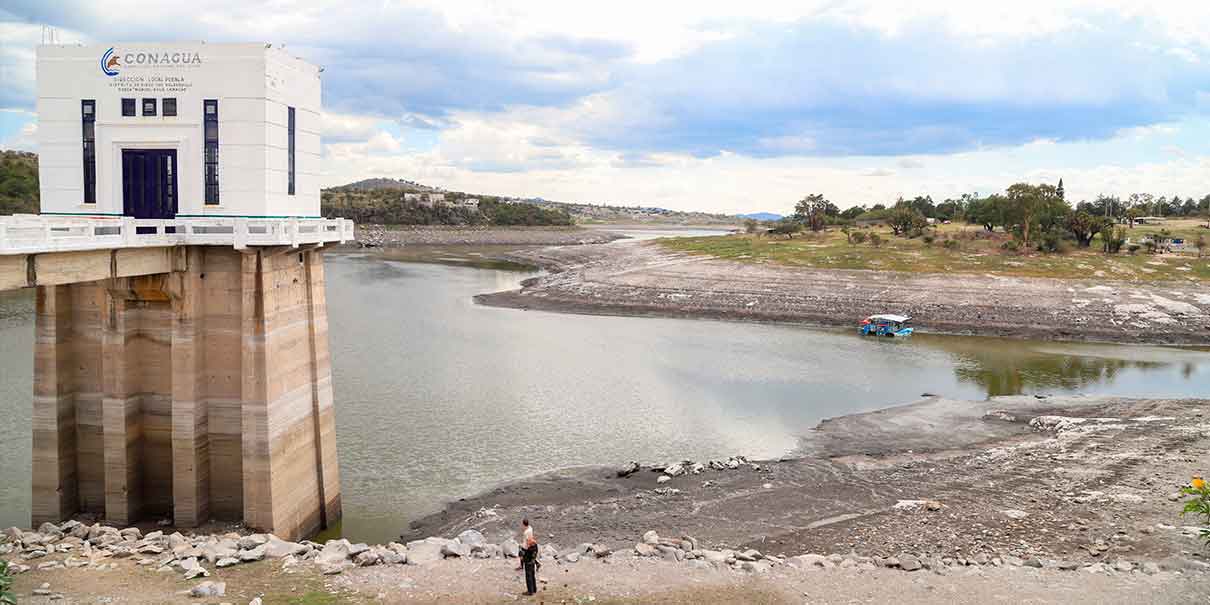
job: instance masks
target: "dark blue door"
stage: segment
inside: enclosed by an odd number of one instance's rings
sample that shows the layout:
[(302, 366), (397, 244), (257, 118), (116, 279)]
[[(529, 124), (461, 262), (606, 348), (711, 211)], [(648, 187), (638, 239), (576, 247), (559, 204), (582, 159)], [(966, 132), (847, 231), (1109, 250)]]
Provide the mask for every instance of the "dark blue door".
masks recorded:
[(175, 150), (152, 150), (124, 149), (122, 153), (124, 215), (142, 219), (174, 219), (177, 211), (177, 170)]

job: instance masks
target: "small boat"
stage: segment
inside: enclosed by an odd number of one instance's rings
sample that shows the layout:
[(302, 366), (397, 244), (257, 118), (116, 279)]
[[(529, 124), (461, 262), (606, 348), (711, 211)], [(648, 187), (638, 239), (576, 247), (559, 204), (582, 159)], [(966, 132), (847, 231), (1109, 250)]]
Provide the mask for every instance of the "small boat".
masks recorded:
[(858, 331), (862, 335), (869, 335), (891, 337), (904, 337), (909, 336), (914, 332), (911, 323), (911, 318), (906, 316), (889, 314), (882, 314), (868, 317), (862, 321)]

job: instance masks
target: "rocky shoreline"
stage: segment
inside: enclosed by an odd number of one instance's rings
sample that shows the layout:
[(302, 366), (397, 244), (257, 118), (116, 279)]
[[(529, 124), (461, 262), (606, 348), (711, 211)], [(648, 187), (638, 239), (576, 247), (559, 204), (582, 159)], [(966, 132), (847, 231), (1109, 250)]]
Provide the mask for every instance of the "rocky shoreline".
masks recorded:
[(660, 576), (662, 584), (649, 590), (697, 590), (677, 583), (687, 578), (710, 585), (714, 599), (752, 583), (781, 595), (801, 584), (838, 583), (830, 598), (845, 600), (853, 590), (843, 578), (869, 573), (891, 585), (924, 572), (982, 586), (1003, 581), (1018, 590), (1042, 589), (1021, 581), (1083, 585), (1099, 577), (1109, 593), (1084, 595), (1088, 602), (1120, 600), (1139, 584), (1184, 598), (1210, 579), (1210, 556), (1195, 536), (1197, 528), (1180, 525), (1178, 488), (1192, 473), (1203, 472), (1210, 445), (1210, 400), (1017, 397), (975, 402), (927, 398), (913, 404), (829, 420), (805, 436), (795, 458), (752, 462), (744, 457), (561, 470), (450, 504), (443, 512), (418, 522), (408, 538), (378, 546), (342, 540), (292, 542), (243, 530), (192, 533), (112, 527), (76, 521), (3, 531), (0, 553), (17, 577), (17, 589), (34, 602), (96, 602), (99, 581), (117, 576), (110, 589), (145, 594), (128, 602), (208, 601), (274, 602), (272, 587), (306, 581), (328, 593), (402, 602), (435, 600), (435, 594), (475, 602), (499, 602), (498, 589), (484, 597), (477, 575), (511, 586), (519, 519), (529, 517), (540, 535), (542, 560), (558, 572), (560, 585), (546, 588), (571, 598), (603, 578)]
[(922, 332), (1061, 340), (1210, 346), (1210, 284), (1088, 281), (964, 274), (912, 274), (878, 271), (818, 269), (743, 263), (670, 251), (651, 241), (609, 246), (550, 247), (509, 253), (507, 259), (544, 268), (550, 273), (526, 281), (520, 290), (478, 295), (475, 300), (484, 305), (571, 313), (706, 318), (748, 321), (779, 322), (852, 328), (859, 318), (878, 313), (896, 312), (911, 315)]
[(534, 246), (601, 244), (621, 239), (625, 236), (603, 229), (586, 229), (578, 227), (476, 227), (454, 226), (388, 226), (367, 224), (356, 226), (356, 244), (365, 247), (382, 247), (389, 248), (415, 245), (424, 246), (451, 245), (501, 245)]

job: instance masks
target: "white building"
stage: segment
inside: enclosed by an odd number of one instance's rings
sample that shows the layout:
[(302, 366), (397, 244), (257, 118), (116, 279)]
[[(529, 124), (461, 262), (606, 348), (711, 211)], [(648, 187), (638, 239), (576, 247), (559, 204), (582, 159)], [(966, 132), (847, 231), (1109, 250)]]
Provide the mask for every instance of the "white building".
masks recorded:
[(460, 200), (458, 204), (459, 206), (472, 209), (478, 209), (479, 205), (479, 201), (478, 198), (465, 198)]
[(430, 205), (441, 203), (443, 204), (445, 201), (445, 195), (441, 193), (431, 193), (427, 195), (427, 200)]
[(146, 219), (237, 217), (259, 219), (320, 217), (319, 181), (321, 88), (318, 68), (279, 49), (260, 44), (171, 43), (37, 47), (38, 139), (42, 214), (97, 217), (125, 216)]
[(419, 203), (423, 201), (423, 194), (417, 193), (404, 193), (403, 196), (405, 202), (415, 202)]

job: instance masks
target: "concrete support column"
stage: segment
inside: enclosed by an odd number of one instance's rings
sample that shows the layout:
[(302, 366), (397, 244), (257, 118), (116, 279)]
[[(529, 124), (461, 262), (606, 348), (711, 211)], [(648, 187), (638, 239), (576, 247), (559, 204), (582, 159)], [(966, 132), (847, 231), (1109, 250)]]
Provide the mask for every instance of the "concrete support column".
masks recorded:
[(341, 499), (336, 442), (335, 413), (329, 349), (324, 270), (322, 250), (317, 249), (306, 254), (305, 277), (307, 300), (312, 397), (312, 413), (314, 425), (318, 494), (321, 511), (320, 524), (324, 529), (341, 517)]
[(246, 252), (241, 259), (242, 302), (241, 306), (242, 374), (241, 401), (241, 445), (243, 481), (243, 520), (246, 525), (260, 529), (274, 528), (268, 406), (268, 383), (266, 358), (265, 309), (261, 249)]
[(69, 340), (71, 321), (70, 293), (66, 286), (43, 286), (37, 288), (34, 366), (34, 391), (32, 421), (32, 523), (35, 527), (44, 522), (56, 522), (78, 511), (76, 415), (71, 368), (72, 358)]
[(139, 394), (130, 392), (129, 344), (128, 301), (121, 297), (110, 295), (108, 299), (108, 316), (104, 324), (101, 361), (103, 393), (102, 404), (102, 419), (105, 468), (105, 516), (113, 524), (128, 525), (140, 517), (142, 503), (140, 462), (141, 428), (141, 404)]
[(196, 270), (174, 273), (170, 279), (173, 313), (171, 337), (171, 389), (172, 393), (171, 424), (172, 474), (174, 523), (178, 526), (193, 527), (203, 524), (210, 516), (210, 459), (208, 409), (203, 384), (205, 351), (201, 272), (195, 268), (203, 266), (204, 247), (188, 248), (188, 265)]

